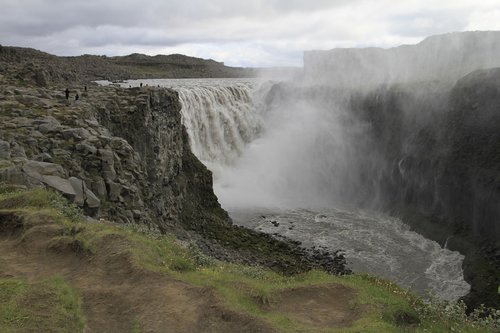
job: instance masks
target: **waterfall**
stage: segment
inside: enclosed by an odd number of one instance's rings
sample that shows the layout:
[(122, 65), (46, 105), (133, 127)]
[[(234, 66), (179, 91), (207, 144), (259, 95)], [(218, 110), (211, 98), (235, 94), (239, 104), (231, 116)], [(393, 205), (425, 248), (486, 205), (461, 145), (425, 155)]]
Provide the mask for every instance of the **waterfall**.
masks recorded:
[(242, 153), (246, 145), (259, 135), (262, 128), (262, 119), (256, 111), (252, 99), (253, 84), (237, 84), (235, 85), (217, 85), (207, 86), (203, 85), (187, 87), (181, 86), (173, 88), (178, 91), (182, 107), (182, 116), (183, 122), (188, 132), (192, 151), (198, 158), (208, 166), (227, 165), (232, 164)]
[[(170, 87), (178, 92), (181, 104), (182, 121), (187, 130), (192, 151), (214, 174), (214, 190), (221, 204), (229, 213), (235, 223), (274, 235), (278, 234), (300, 242), (307, 247), (319, 246), (333, 251), (343, 249), (350, 267), (356, 272), (369, 273), (384, 277), (423, 294), (428, 290), (433, 290), (439, 298), (454, 300), (467, 293), (470, 287), (464, 280), (461, 268), (463, 256), (421, 236), (412, 231), (399, 220), (375, 212), (377, 203), (404, 196), (397, 189), (400, 183), (409, 179), (421, 184), (425, 175), (412, 173), (414, 147), (420, 147), (417, 134), (428, 133), (429, 125), (446, 103), (434, 95), (443, 95), (436, 86), (385, 87), (362, 91), (314, 85), (304, 85), (299, 82), (276, 83), (229, 79), (191, 80), (158, 80), (142, 81), (154, 86)], [(406, 194), (424, 195), (408, 189)], [(139, 84), (133, 81), (126, 84)]]

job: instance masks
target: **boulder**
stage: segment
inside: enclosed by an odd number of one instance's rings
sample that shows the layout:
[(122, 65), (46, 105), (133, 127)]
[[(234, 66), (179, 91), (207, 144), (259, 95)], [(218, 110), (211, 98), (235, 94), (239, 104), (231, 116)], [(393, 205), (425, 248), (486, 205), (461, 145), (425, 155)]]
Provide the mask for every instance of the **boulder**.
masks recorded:
[(45, 175), (43, 176), (42, 177), (42, 182), (46, 185), (58, 191), (71, 201), (75, 201), (76, 193), (70, 181), (66, 179), (56, 176)]
[(81, 179), (74, 177), (69, 177), (68, 180), (73, 188), (75, 192), (76, 196), (75, 195), (74, 203), (79, 206), (84, 206), (85, 200), (84, 194), (85, 192), (85, 188), (86, 188), (85, 184)]
[(52, 163), (29, 160), (25, 162), (22, 168), (23, 172), (29, 176), (37, 179), (42, 180), (40, 176), (44, 175), (51, 176), (57, 176), (65, 179), (65, 172), (61, 165), (56, 164)]
[(89, 131), (84, 128), (70, 128), (62, 131), (63, 136), (66, 140), (73, 139), (81, 140), (90, 138), (92, 136)]
[(60, 130), (61, 128), (61, 124), (56, 119), (51, 116), (47, 116), (49, 117), (43, 118), (42, 120), (36, 121), (41, 124), (37, 127), (38, 131), (44, 134), (51, 132), (56, 132)]
[(91, 208), (99, 208), (100, 206), (100, 200), (90, 189), (86, 188), (85, 195), (86, 193), (86, 198), (85, 202), (88, 207)]
[(84, 181), (75, 177), (71, 177), (68, 179), (71, 184), (76, 194), (74, 201), (75, 204), (82, 207), (86, 205), (87, 207), (92, 208), (98, 208), (100, 205), (100, 201), (97, 197), (86, 185)]

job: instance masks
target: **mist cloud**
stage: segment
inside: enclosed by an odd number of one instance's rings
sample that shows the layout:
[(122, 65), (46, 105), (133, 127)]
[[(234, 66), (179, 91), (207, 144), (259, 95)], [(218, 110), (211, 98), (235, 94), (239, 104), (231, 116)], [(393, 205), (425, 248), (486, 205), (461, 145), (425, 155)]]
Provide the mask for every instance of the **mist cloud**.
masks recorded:
[(257, 66), (284, 65), (300, 65), (302, 61), (302, 51), (312, 49), (329, 49), (334, 47), (377, 46), (387, 47), (405, 43), (414, 43), (431, 34), (477, 29), (488, 30), (500, 29), (500, 4), (496, 1), (485, 0), (480, 3), (470, 0), (423, 1), (409, 0), (404, 1), (332, 0), (309, 1), (293, 0), (244, 1), (222, 0), (205, 1), (201, 0), (138, 1), (134, 0), (83, 1), (63, 0), (3, 0), (0, 15), (0, 44), (32, 47), (60, 55), (96, 54), (121, 55), (136, 52), (149, 54), (168, 53), (180, 53), (223, 61), (230, 65)]

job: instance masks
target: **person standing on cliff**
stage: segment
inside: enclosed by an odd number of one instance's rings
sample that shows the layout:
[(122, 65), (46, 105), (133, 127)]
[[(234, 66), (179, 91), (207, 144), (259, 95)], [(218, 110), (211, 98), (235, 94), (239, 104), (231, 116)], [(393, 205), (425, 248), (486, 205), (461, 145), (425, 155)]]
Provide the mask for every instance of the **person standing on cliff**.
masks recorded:
[(75, 101), (78, 101), (79, 97), (78, 91), (75, 96)]
[(66, 100), (67, 99), (69, 99), (69, 93), (70, 93), (68, 88), (66, 88), (65, 93)]

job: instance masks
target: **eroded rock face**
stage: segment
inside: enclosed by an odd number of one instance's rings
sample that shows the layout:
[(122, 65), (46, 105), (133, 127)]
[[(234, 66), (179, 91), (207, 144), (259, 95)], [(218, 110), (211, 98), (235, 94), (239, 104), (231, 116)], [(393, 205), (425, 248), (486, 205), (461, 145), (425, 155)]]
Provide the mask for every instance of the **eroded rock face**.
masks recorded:
[[(500, 69), (474, 71), (460, 80), (452, 87), (439, 91), (435, 89), (419, 95), (417, 91), (426, 92), (422, 87), (411, 90), (394, 87), (381, 89), (365, 97), (357, 109), (364, 119), (372, 124), (371, 139), (385, 162), (385, 168), (379, 185), (383, 190), (385, 207), (407, 206), (428, 216), (435, 216), (455, 230), (467, 230), (473, 235), (494, 242), (500, 238), (500, 130)], [(377, 132), (376, 128), (386, 128)]]
[[(1, 111), (0, 164), (0, 181), (29, 186), (45, 186), (56, 190), (92, 214), (119, 222), (155, 225), (161, 229), (171, 228), (194, 216), (203, 218), (205, 205), (209, 206), (221, 224), (229, 223), (227, 215), (220, 207), (211, 187), (211, 173), (199, 162), (194, 167), (184, 168), (185, 161), (196, 160), (190, 151), (186, 134), (181, 122), (180, 108), (177, 93), (166, 89), (144, 89), (90, 88), (86, 96), (77, 102), (67, 102), (62, 91), (4, 86), (4, 97), (0, 102)], [(199, 191), (199, 202), (189, 204), (189, 212), (183, 211), (186, 199), (193, 200), (186, 192), (190, 190)], [(196, 187), (188, 188), (188, 183)], [(197, 209), (191, 210), (193, 204)]]

